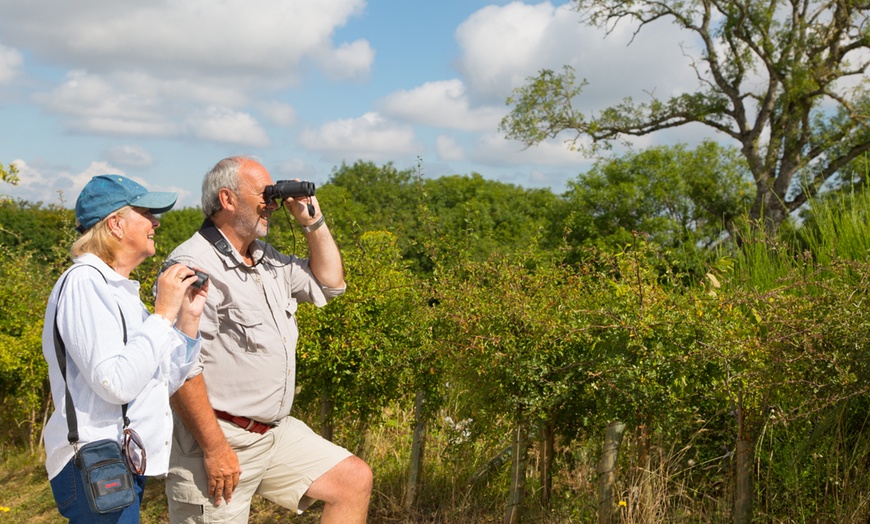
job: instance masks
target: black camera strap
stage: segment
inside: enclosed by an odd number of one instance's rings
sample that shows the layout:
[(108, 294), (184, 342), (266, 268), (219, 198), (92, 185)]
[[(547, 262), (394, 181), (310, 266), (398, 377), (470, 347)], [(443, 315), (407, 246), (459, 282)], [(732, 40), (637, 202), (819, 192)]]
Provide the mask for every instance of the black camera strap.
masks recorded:
[[(206, 239), (222, 254), (230, 258), (235, 259), (232, 247), (213, 222), (207, 217), (197, 232)], [(252, 267), (256, 266), (262, 261), (265, 256), (265, 251), (259, 260), (254, 261)], [(239, 261), (235, 268), (243, 265), (243, 261)]]
[(210, 219), (206, 218), (198, 231), (200, 235), (207, 239), (218, 251), (227, 256), (233, 256), (233, 250), (229, 243)]
[[(77, 419), (71, 395), (66, 380), (66, 376), (67, 366), (65, 345), (57, 327), (57, 311), (65, 284), (70, 272), (76, 268), (86, 266), (94, 268), (108, 285), (108, 281), (98, 268), (89, 264), (82, 264), (80, 265), (74, 265), (64, 276), (58, 292), (55, 309), (53, 330), (56, 355), (60, 369), (61, 374), (64, 380), (65, 392), (65, 407), (68, 429), (68, 441), (72, 444), (78, 443), (79, 438), (77, 427)], [(127, 330), (124, 316), (119, 304), (118, 308), (121, 318), (124, 344), (126, 345), (127, 341)], [(126, 403), (121, 406), (124, 429), (128, 426), (130, 422), (127, 416), (127, 412), (128, 404)]]

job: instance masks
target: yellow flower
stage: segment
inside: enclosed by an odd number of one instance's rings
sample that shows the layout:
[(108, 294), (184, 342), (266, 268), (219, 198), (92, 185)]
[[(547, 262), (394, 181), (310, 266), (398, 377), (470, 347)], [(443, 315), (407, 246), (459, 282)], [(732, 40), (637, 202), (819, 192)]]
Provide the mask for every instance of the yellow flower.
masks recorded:
[(9, 512), (11, 508), (3, 506), (0, 506), (0, 512)]
[(622, 507), (627, 507), (627, 502), (624, 500), (620, 500), (618, 503), (619, 506)]

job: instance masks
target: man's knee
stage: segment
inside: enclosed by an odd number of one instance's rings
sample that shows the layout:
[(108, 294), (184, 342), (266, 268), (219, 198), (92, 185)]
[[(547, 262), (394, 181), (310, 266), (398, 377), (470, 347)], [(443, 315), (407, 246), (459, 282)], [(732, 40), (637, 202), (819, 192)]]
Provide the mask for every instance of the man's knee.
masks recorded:
[(373, 479), (372, 471), (366, 462), (355, 456), (350, 456), (340, 462), (316, 480), (311, 486), (306, 494), (307, 497), (322, 500), (326, 503), (341, 502), (367, 502), (371, 494)]
[(349, 468), (351, 471), (350, 475), (355, 479), (354, 483), (358, 488), (359, 491), (365, 493), (367, 497), (371, 493), (373, 482), (373, 474), (369, 465), (364, 461), (355, 456), (352, 456), (345, 460), (348, 464)]

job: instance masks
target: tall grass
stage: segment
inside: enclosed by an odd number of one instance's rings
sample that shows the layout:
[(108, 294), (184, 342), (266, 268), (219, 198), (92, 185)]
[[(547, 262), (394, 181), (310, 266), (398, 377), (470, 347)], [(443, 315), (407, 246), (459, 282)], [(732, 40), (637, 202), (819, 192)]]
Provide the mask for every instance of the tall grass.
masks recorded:
[(870, 193), (866, 189), (854, 192), (841, 194), (822, 200), (815, 200), (810, 202), (811, 223), (797, 231), (799, 238), (812, 253), (817, 261), (822, 264), (827, 264), (836, 259), (855, 260), (866, 260), (870, 251)]

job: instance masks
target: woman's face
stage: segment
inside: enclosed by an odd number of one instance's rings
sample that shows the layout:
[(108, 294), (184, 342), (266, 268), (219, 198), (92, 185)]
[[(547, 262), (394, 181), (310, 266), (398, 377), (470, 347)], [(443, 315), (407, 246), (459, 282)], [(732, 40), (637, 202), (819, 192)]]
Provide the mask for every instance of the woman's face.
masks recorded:
[(142, 260), (155, 254), (154, 231), (160, 224), (156, 217), (146, 208), (134, 207), (123, 216), (120, 223), (123, 234), (121, 241), (123, 248), (134, 255), (138, 254)]

